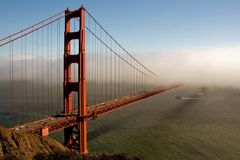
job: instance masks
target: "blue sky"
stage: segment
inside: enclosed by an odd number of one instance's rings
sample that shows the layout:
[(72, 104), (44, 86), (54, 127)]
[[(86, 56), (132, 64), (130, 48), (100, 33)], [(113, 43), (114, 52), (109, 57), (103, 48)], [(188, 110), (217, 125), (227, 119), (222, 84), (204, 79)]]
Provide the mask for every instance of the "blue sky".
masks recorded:
[[(131, 52), (136, 53), (148, 53), (156, 52), (167, 49), (181, 49), (231, 47), (239, 46), (240, 42), (240, 0), (117, 0), (84, 0), (85, 7), (111, 34), (126, 48)], [(80, 0), (1, 0), (0, 11), (0, 17), (1, 21), (0, 30), (0, 36), (1, 38), (33, 24), (50, 16), (68, 7), (71, 9), (79, 8), (82, 3)]]

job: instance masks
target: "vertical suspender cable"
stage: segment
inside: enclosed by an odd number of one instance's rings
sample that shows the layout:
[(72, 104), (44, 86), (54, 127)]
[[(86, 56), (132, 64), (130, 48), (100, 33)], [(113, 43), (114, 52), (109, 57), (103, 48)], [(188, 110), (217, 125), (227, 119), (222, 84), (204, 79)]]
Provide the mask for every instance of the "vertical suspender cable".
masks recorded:
[[(121, 65), (122, 69), (122, 86), (123, 84), (122, 93), (124, 97), (125, 95), (125, 72), (124, 74), (125, 70), (124, 72), (125, 68), (125, 63), (123, 60)], [(125, 60), (124, 53), (123, 49), (122, 51), (122, 55), (124, 60)]]
[[(103, 44), (101, 44), (101, 90), (102, 100), (100, 101), (104, 101), (105, 99), (104, 86), (104, 84), (103, 81), (104, 83), (103, 78), (105, 73), (104, 70), (103, 55), (104, 55), (103, 50)], [(103, 42), (102, 28), (101, 30), (101, 39)]]
[[(116, 96), (117, 90), (116, 77), (116, 73), (117, 75), (116, 71), (117, 72), (116, 66), (117, 68), (117, 64), (115, 63), (117, 63), (116, 58), (116, 54), (114, 54), (114, 99), (116, 99), (117, 95)], [(115, 45), (114, 50), (116, 53), (116, 43), (114, 43), (114, 47)]]
[(56, 88), (56, 99), (55, 97), (56, 101), (56, 109), (54, 114), (58, 114), (59, 102), (60, 98), (59, 100), (59, 87), (58, 89), (59, 82), (59, 78), (58, 80), (59, 74), (59, 21), (57, 21), (56, 28), (57, 28), (56, 31), (56, 61), (57, 59), (56, 70), (57, 70), (56, 73), (56, 86), (55, 84)]
[(10, 89), (9, 88), (10, 93), (9, 91), (10, 94), (9, 99), (10, 108), (11, 112), (13, 112), (12, 109), (13, 105), (12, 107), (12, 56), (11, 47), (11, 43), (9, 43), (9, 71), (10, 81), (9, 85)]
[[(94, 46), (95, 50), (95, 59), (94, 57), (95, 61), (94, 63), (95, 67), (94, 73), (95, 79), (94, 80), (95, 82), (94, 89), (95, 87), (94, 92), (94, 104), (98, 103), (97, 102), (97, 84), (98, 86), (97, 81), (97, 66), (98, 68), (97, 63), (97, 40), (95, 37), (95, 48)], [(94, 31), (96, 35), (96, 24), (95, 22), (95, 26)]]
[[(105, 45), (105, 53), (106, 57), (105, 68), (106, 72), (104, 73), (106, 74), (105, 77), (105, 89), (106, 91), (105, 90), (106, 94), (105, 95), (107, 101), (108, 99), (108, 83), (107, 78), (108, 80), (108, 57), (107, 48)], [(107, 35), (105, 32), (105, 41), (107, 45)]]
[[(100, 84), (99, 86), (100, 90), (99, 88), (100, 93), (99, 91), (100, 95), (100, 101), (104, 100), (103, 99), (102, 86), (102, 72), (103, 74), (102, 69), (102, 45), (100, 41), (99, 42), (99, 46), (100, 44), (99, 49), (99, 75), (100, 73), (99, 78), (99, 84)], [(102, 31), (100, 27), (100, 38), (102, 41)]]
[(31, 68), (32, 68), (31, 72), (32, 70), (32, 76), (31, 74), (32, 78), (31, 76), (32, 80), (32, 94), (31, 92), (32, 96), (32, 103), (31, 103), (33, 111), (33, 117), (35, 120), (35, 98), (34, 93), (35, 95), (34, 90), (34, 33), (32, 33), (32, 57), (31, 58), (32, 64)]
[(25, 42), (24, 55), (24, 85), (25, 97), (24, 102), (25, 100), (25, 107), (27, 111), (28, 109), (28, 100), (27, 102), (28, 98), (28, 92), (27, 81), (28, 83), (27, 74), (27, 36), (25, 36), (24, 42), (25, 40), (24, 44)]
[[(112, 100), (113, 97), (113, 95), (112, 90), (113, 92), (112, 87), (113, 89), (112, 84), (112, 50), (110, 50), (110, 97)], [(110, 39), (110, 48), (112, 48), (112, 39)]]
[(39, 55), (38, 50), (38, 29), (36, 32), (36, 40), (37, 38), (36, 43), (37, 46), (36, 47), (36, 52), (37, 56), (36, 54), (37, 62), (36, 61), (37, 68), (36, 66), (37, 70), (37, 81), (36, 84), (37, 82), (36, 88), (37, 86), (36, 93), (37, 91), (36, 95), (37, 93), (36, 99), (37, 97), (37, 108), (38, 120), (39, 118), (39, 110), (40, 112), (39, 107), (39, 73), (38, 66), (39, 68), (38, 63), (39, 63), (38, 58), (39, 58), (38, 55), (39, 57), (38, 53)]
[[(118, 97), (122, 96), (121, 95), (121, 85), (120, 87), (121, 83), (121, 78), (120, 73), (121, 75), (120, 66), (120, 62), (121, 60), (118, 56), (118, 78), (117, 76), (118, 82), (118, 95), (119, 93)], [(122, 57), (121, 55), (120, 48), (118, 45), (119, 50), (118, 48), (119, 51), (119, 55)]]
[[(23, 37), (21, 37), (21, 59), (20, 57), (21, 61), (20, 59), (21, 63), (20, 61), (21, 65), (21, 68), (20, 66), (21, 70), (20, 72), (21, 74), (21, 91), (20, 94), (21, 92), (20, 98), (21, 96), (21, 105), (23, 108), (22, 114), (20, 115), (23, 115), (22, 118), (23, 123), (25, 119), (24, 113), (25, 114), (24, 99), (24, 90), (23, 86), (24, 88), (23, 73)], [(21, 34), (22, 36), (22, 31)]]
[[(98, 84), (99, 86), (98, 81), (98, 41), (95, 37), (95, 44), (96, 42), (95, 46), (96, 44), (95, 48), (96, 46), (95, 51), (95, 74), (96, 76), (95, 79), (96, 77), (95, 84), (96, 82), (95, 86), (95, 90), (96, 88), (95, 93), (96, 93), (95, 96), (95, 102), (97, 105), (98, 91)], [(95, 27), (95, 31), (96, 33), (94, 34), (97, 34), (97, 30)]]
[(14, 113), (15, 111), (15, 97), (14, 82), (14, 61), (13, 46), (13, 41), (11, 44), (11, 51), (12, 61), (11, 59), (12, 63), (11, 61), (12, 68), (11, 66), (12, 72), (11, 71), (12, 74), (12, 101), (14, 102), (12, 102)]
[(50, 104), (49, 89), (50, 91), (49, 87), (50, 89), (49, 84), (49, 24), (47, 27), (47, 62), (46, 60), (47, 66), (47, 108), (48, 116), (50, 113)]
[[(53, 43), (52, 34), (53, 30), (52, 29), (52, 23), (50, 25), (50, 78), (51, 88), (50, 86), (51, 92), (50, 91), (51, 97), (51, 116), (53, 113), (53, 90), (52, 86), (53, 88), (52, 81), (52, 67), (53, 63), (52, 65), (53, 61), (52, 62), (53, 58), (52, 56), (54, 55), (52, 55), (53, 53), (52, 47)], [(52, 19), (50, 20), (52, 21)]]
[(59, 19), (56, 23), (56, 27), (55, 32), (56, 39), (54, 40), (56, 40), (55, 44), (56, 42), (55, 50), (56, 54), (55, 52), (56, 61), (55, 59), (56, 62), (55, 67), (56, 72), (54, 78), (54, 88), (55, 94), (54, 98), (55, 102), (55, 107), (54, 114), (59, 114), (59, 101), (60, 103), (59, 96), (59, 87), (58, 89), (59, 83), (59, 78), (58, 80), (59, 74), (59, 21), (60, 21)]
[(41, 97), (42, 101), (41, 106), (42, 109), (41, 109), (44, 114), (45, 114), (45, 110), (46, 106), (44, 102), (45, 102), (44, 95), (44, 48), (43, 50), (44, 46), (43, 48), (44, 44), (43, 45), (44, 41), (43, 43), (44, 39), (44, 31), (42, 28), (41, 33), (41, 55), (42, 53), (41, 60), (41, 73), (42, 71), (41, 76), (41, 82), (42, 80), (41, 84), (42, 82), (41, 87)]
[(92, 36), (91, 41), (92, 41), (91, 45), (92, 43), (91, 49), (92, 47), (92, 52), (91, 67), (91, 76), (92, 74), (91, 78), (92, 76), (91, 82), (92, 80), (91, 85), (91, 101), (92, 101), (91, 103), (93, 106), (94, 102), (94, 97), (93, 99), (94, 95), (94, 86), (95, 88), (94, 83), (94, 68), (95, 70), (94, 66), (95, 68), (94, 59), (94, 39), (95, 41), (94, 36)]

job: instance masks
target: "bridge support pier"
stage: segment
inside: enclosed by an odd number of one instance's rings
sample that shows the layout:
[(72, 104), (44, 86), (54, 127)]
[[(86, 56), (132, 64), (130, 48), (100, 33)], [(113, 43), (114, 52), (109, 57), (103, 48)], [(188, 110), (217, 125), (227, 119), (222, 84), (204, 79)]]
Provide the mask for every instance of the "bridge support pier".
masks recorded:
[[(70, 114), (74, 112), (72, 100), (72, 92), (77, 92), (78, 96), (78, 112), (77, 125), (64, 129), (64, 135), (65, 145), (70, 148), (78, 148), (80, 153), (84, 155), (88, 153), (87, 142), (87, 120), (85, 116), (87, 115), (86, 102), (86, 64), (85, 41), (85, 8), (82, 6), (79, 10), (73, 11), (65, 10), (65, 32), (64, 39), (65, 43), (64, 50), (64, 114)], [(79, 53), (75, 55), (71, 55), (71, 40), (75, 39), (79, 40)], [(78, 82), (72, 82), (71, 73), (72, 73), (71, 66), (74, 63), (78, 64)], [(79, 31), (70, 32), (71, 25), (70, 20), (73, 18), (79, 18), (80, 20), (79, 27)]]

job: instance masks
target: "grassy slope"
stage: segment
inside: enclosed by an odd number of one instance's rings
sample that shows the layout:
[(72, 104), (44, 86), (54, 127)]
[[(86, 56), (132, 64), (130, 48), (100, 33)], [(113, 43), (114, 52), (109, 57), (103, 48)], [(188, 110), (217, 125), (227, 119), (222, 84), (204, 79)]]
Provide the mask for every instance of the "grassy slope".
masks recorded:
[(240, 159), (240, 106), (240, 90), (223, 88), (217, 89), (211, 88), (207, 90), (200, 100), (177, 100), (174, 96), (184, 95), (189, 96), (197, 90), (196, 88), (183, 88), (176, 89), (147, 99), (139, 103), (134, 104), (128, 107), (99, 118), (89, 123), (89, 149), (93, 152), (126, 152), (132, 154), (142, 155), (147, 159), (194, 159), (198, 160), (215, 159), (223, 160), (230, 159)]

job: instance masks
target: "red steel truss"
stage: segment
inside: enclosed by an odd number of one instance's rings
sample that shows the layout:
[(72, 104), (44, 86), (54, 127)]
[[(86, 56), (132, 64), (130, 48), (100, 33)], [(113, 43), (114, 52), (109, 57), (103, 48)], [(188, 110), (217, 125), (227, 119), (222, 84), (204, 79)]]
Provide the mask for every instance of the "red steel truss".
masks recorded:
[(78, 124), (78, 122), (85, 118), (85, 119), (89, 120), (94, 119), (107, 113), (111, 112), (120, 108), (126, 107), (128, 105), (139, 101), (148, 97), (153, 96), (160, 93), (181, 86), (179, 85), (174, 85), (172, 86), (168, 86), (155, 89), (137, 95), (131, 96), (127, 96), (109, 101), (96, 105), (88, 107), (87, 115), (84, 117), (79, 117), (78, 115), (78, 111), (74, 111), (74, 112), (68, 115), (64, 114), (57, 115), (53, 117), (46, 118), (38, 121), (26, 124), (12, 128), (11, 129), (16, 131), (17, 132), (33, 133), (37, 133), (41, 135), (46, 136), (43, 132), (47, 128), (48, 135), (58, 131), (62, 130), (66, 128), (72, 127)]

